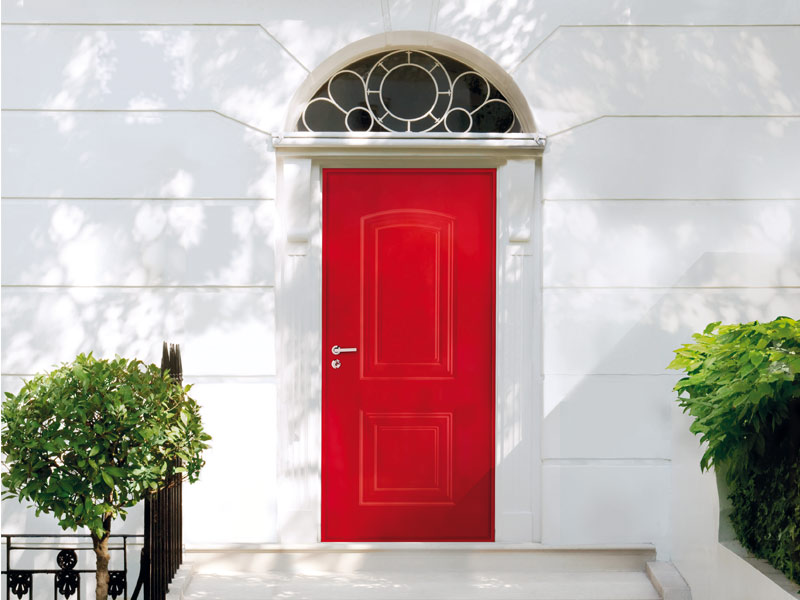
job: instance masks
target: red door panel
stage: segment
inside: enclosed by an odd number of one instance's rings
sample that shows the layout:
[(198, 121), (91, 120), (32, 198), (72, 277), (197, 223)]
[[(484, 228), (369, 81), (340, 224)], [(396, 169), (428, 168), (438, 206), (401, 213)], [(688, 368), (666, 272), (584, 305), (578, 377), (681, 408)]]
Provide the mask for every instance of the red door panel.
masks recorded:
[[(450, 170), (330, 169), (323, 172), (323, 248), (322, 537), (324, 541), (458, 541), (493, 540), (495, 212), (495, 170)], [(334, 356), (331, 350), (334, 345), (358, 350)]]

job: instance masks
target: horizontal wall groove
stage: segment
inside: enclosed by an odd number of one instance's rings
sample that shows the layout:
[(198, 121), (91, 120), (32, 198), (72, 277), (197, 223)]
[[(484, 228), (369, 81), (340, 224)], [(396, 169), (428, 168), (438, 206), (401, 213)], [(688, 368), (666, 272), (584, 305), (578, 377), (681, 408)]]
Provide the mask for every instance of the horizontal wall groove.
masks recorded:
[(545, 133), (549, 139), (601, 120), (606, 119), (651, 119), (655, 118), (674, 119), (684, 118), (689, 119), (707, 118), (720, 119), (761, 118), (780, 119), (789, 119), (800, 118), (800, 114), (792, 113), (785, 114), (604, 114), (553, 133), (539, 132)]
[(2, 112), (53, 113), (94, 113), (98, 114), (109, 113), (137, 113), (150, 114), (161, 113), (214, 114), (239, 124), (245, 127), (271, 137), (272, 133), (262, 129), (215, 109), (145, 109), (125, 109), (121, 108), (113, 109), (74, 109), (52, 108), (1, 108)]
[(594, 466), (668, 466), (672, 463), (670, 458), (646, 458), (624, 457), (622, 458), (544, 458), (542, 462), (546, 466), (550, 465), (555, 466), (585, 466), (589, 465)]
[(206, 23), (184, 22), (90, 22), (63, 22), (41, 21), (20, 22), (18, 21), (1, 22), (0, 24), (4, 26), (62, 26), (66, 27), (83, 26), (101, 26), (124, 27), (173, 27), (177, 26), (182, 27), (249, 27), (264, 28), (261, 24), (252, 22), (230, 23)]
[(623, 24), (618, 23), (614, 24), (565, 24), (558, 26), (561, 28), (573, 28), (577, 29), (590, 28), (635, 28), (639, 27), (644, 28), (739, 28), (762, 27), (800, 27), (800, 23), (780, 23), (742, 24), (682, 24), (678, 23), (670, 24)]
[(201, 374), (185, 373), (183, 377), (191, 377), (198, 380), (209, 380), (211, 379), (219, 381), (226, 380), (231, 380), (255, 382), (272, 383), (277, 382), (277, 374), (241, 375), (219, 374)]
[(790, 23), (735, 24), (630, 24), (612, 23), (614, 24), (561, 24), (556, 27), (546, 35), (521, 59), (508, 70), (509, 74), (513, 74), (518, 68), (534, 54), (557, 33), (560, 29), (591, 29), (614, 28), (620, 29), (639, 28), (691, 28), (695, 29), (710, 28), (753, 28), (757, 27), (776, 28), (790, 28), (800, 26), (800, 24)]
[(571, 202), (796, 202), (800, 201), (800, 196), (793, 198), (546, 198), (541, 202), (546, 203)]
[(240, 23), (113, 23), (91, 22), (55, 22), (33, 21), (31, 22), (2, 22), (0, 25), (5, 26), (37, 26), (80, 27), (141, 27), (249, 27), (259, 29), (272, 40), (295, 62), (309, 74), (311, 70), (307, 67), (282, 43), (261, 23), (246, 22)]
[[(206, 383), (211, 383), (231, 381), (257, 383), (277, 383), (277, 375), (273, 374), (261, 375), (237, 375), (215, 374), (210, 375), (206, 374), (196, 374), (185, 372), (183, 375), (184, 379), (190, 378), (194, 380), (215, 380), (213, 381), (202, 381)], [(12, 377), (31, 378), (39, 373), (0, 373), (0, 377)]]
[(57, 201), (63, 200), (72, 201), (121, 201), (125, 202), (132, 201), (183, 201), (192, 202), (196, 201), (211, 202), (238, 202), (242, 201), (257, 202), (274, 202), (275, 198), (259, 197), (161, 197), (120, 197), (122, 196), (108, 197), (78, 196), (52, 196), (50, 197), (38, 195), (34, 196), (2, 196), (2, 200)]
[(549, 377), (579, 377), (583, 378), (594, 377), (644, 377), (648, 378), (655, 377), (678, 377), (678, 374), (669, 372), (665, 369), (663, 371), (656, 373), (573, 373), (551, 372), (547, 372), (543, 374), (542, 378), (546, 380)]
[[(263, 24), (251, 22), (153, 22), (93, 22), (87, 21), (77, 22), (29, 21), (9, 21), (0, 23), (4, 26), (95, 26), (136, 27), (149, 26), (158, 27), (192, 26), (201, 27), (256, 27), (263, 28)], [(608, 23), (604, 24), (560, 24), (556, 29), (562, 29), (573, 28), (577, 29), (594, 28), (696, 28), (732, 28), (755, 27), (800, 27), (800, 23), (750, 23), (742, 24), (728, 23), (706, 24), (692, 24), (670, 23), (661, 24), (649, 23)]]
[(678, 285), (670, 286), (621, 285), (613, 286), (545, 286), (541, 289), (546, 290), (596, 290), (600, 291), (607, 290), (645, 290), (660, 291), (683, 290), (697, 291), (712, 290), (790, 290), (800, 289), (800, 285), (764, 286), (738, 286), (734, 285), (726, 286), (682, 286)]
[(126, 285), (104, 284), (92, 285), (54, 284), (9, 284), (3, 283), (0, 287), (12, 289), (22, 289), (26, 288), (35, 289), (78, 289), (82, 290), (101, 289), (195, 289), (219, 291), (233, 289), (260, 289), (267, 290), (274, 289), (274, 284), (235, 285), (217, 284), (181, 285), (154, 284), (148, 285)]

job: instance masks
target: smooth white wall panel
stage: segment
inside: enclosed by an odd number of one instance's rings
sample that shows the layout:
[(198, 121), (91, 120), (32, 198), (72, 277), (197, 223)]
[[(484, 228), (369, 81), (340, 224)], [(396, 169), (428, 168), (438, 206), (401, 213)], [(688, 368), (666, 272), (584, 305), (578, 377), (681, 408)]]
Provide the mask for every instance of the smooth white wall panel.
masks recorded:
[(388, 0), (388, 9), (389, 23), (392, 31), (425, 31), (429, 30), (436, 25), (436, 20), (438, 15), (439, 3), (437, 0)]
[(272, 2), (265, 4), (256, 0), (227, 0), (223, 3), (213, 0), (166, 2), (158, 0), (131, 0), (110, 4), (101, 0), (91, 0), (74, 5), (73, 10), (57, 1), (19, 6), (12, 0), (3, 2), (3, 21), (8, 22), (31, 23), (59, 23), (148, 24), (152, 23), (180, 25), (185, 28), (197, 23), (220, 24), (259, 24), (306, 67), (311, 70), (320, 62), (345, 45), (365, 37), (383, 32), (383, 19), (380, 1), (338, 0), (334, 3), (327, 0), (304, 0), (300, 2)]
[(700, 25), (800, 23), (800, 8), (790, 0), (754, 4), (741, 0), (710, 4), (689, 0), (674, 0), (670, 2), (651, 0), (623, 3), (610, 3), (593, 0), (527, 0), (499, 3), (494, 0), (441, 0), (437, 18), (437, 31), (460, 39), (481, 49), (506, 69), (512, 70), (542, 43), (547, 44), (546, 37), (561, 26), (581, 25), (587, 27), (609, 25), (670, 25), (678, 23)]
[(72, 360), (77, 353), (93, 351), (97, 356), (111, 357), (115, 354), (140, 358), (152, 362), (160, 362), (160, 347), (163, 340), (181, 344), (184, 369), (187, 375), (274, 375), (274, 295), (272, 289), (174, 288), (6, 288), (2, 298), (2, 365), (5, 374), (29, 374), (47, 369), (55, 364)]
[(664, 1), (650, 0), (625, 4), (603, 3), (592, 0), (525, 0), (514, 3), (498, 3), (493, 0), (442, 0), (432, 4), (415, 0), (395, 0), (386, 3), (387, 15), (383, 11), (381, 2), (374, 0), (366, 3), (350, 0), (331, 3), (323, 0), (270, 3), (267, 7), (257, 0), (228, 0), (223, 3), (212, 0), (166, 2), (147, 0), (108, 3), (103, 0), (91, 0), (68, 6), (57, 0), (44, 0), (33, 5), (4, 0), (2, 5), (4, 21), (26, 23), (156, 23), (188, 25), (198, 23), (261, 24), (310, 70), (344, 45), (370, 35), (382, 33), (386, 28), (427, 30), (431, 21), (436, 32), (459, 39), (480, 49), (506, 69), (513, 69), (552, 32), (561, 26), (582, 25), (586, 26), (643, 24), (744, 25), (800, 22), (800, 7), (792, 0), (776, 0), (764, 4), (737, 0), (711, 6), (691, 0)]
[(602, 119), (550, 138), (543, 162), (544, 199), (548, 200), (569, 199), (644, 199), (651, 198), (674, 199), (800, 199), (800, 172), (797, 168), (797, 150), (800, 145), (800, 118), (699, 118), (620, 117)]
[(655, 543), (661, 553), (667, 548), (669, 531), (669, 482), (670, 470), (668, 464), (606, 464), (589, 461), (571, 464), (553, 464), (545, 461), (543, 472), (543, 543), (557, 545), (626, 544)]
[(180, 27), (79, 25), (71, 26), (5, 25), (3, 29), (3, 108), (87, 109), (213, 109), (267, 131), (281, 131), (291, 96), (308, 74), (263, 28), (256, 26), (184, 26)]
[(277, 541), (275, 484), (276, 480), (276, 398), (274, 382), (243, 382), (232, 379), (218, 381), (201, 379), (192, 388), (191, 395), (200, 405), (204, 429), (212, 436), (211, 447), (204, 455), (206, 462), (198, 482), (192, 485), (184, 485), (184, 543), (188, 546), (233, 543), (264, 543)]
[(550, 289), (544, 291), (543, 334), (544, 374), (578, 375), (587, 374), (663, 374), (667, 365), (674, 357), (672, 350), (691, 341), (691, 334), (702, 330), (710, 322), (721, 320), (726, 323), (771, 320), (781, 315), (796, 315), (800, 309), (800, 289), (647, 290), (641, 289), (593, 290)]
[(539, 128), (547, 133), (553, 133), (603, 115), (704, 115), (793, 115), (800, 113), (800, 82), (794, 60), (800, 53), (800, 27), (630, 27), (563, 28), (556, 31), (514, 74), (533, 107)]
[(3, 196), (14, 197), (134, 198), (143, 197), (214, 197), (221, 198), (274, 197), (274, 152), (267, 148), (267, 136), (214, 113), (156, 112), (146, 113), (102, 112), (49, 112), (5, 111), (3, 115)]
[(605, 375), (546, 375), (543, 384), (544, 412), (542, 439), (542, 452), (544, 459), (557, 458), (595, 459), (636, 458), (657, 458), (668, 459), (671, 455), (669, 422), (670, 418), (670, 407), (676, 395), (671, 389), (678, 378), (678, 373), (659, 376)]
[(800, 202), (794, 201), (600, 201), (546, 202), (543, 211), (544, 286), (612, 286), (665, 287), (676, 286), (707, 287), (730, 286), (759, 287), (800, 285)]
[(273, 228), (275, 219), (274, 202), (265, 200), (87, 200), (26, 199), (4, 201), (2, 209), (2, 234), (4, 241), (2, 260), (2, 280), (4, 285), (36, 284), (41, 285), (270, 285), (274, 284)]

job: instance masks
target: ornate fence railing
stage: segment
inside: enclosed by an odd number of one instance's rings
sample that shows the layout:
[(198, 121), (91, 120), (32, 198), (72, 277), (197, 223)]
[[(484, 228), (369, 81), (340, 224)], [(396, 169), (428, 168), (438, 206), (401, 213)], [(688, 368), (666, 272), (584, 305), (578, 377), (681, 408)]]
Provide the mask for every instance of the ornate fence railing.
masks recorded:
[[(144, 594), (144, 600), (164, 600), (170, 583), (181, 564), (182, 558), (182, 476), (178, 473), (169, 479), (166, 486), (145, 501), (145, 514), (144, 543), (140, 564), (140, 573), (132, 600), (137, 600), (141, 590)], [(182, 385), (182, 364), (179, 345), (163, 343), (161, 368), (169, 372), (178, 385)]]
[[(79, 568), (79, 553), (90, 555), (89, 562), (95, 561), (90, 534), (2, 534), (5, 551), (6, 569), (1, 572), (6, 577), (5, 598), (12, 600), (12, 595), (20, 600), (26, 596), (32, 600), (34, 596), (34, 584), (47, 576), (52, 577), (53, 595), (54, 600), (61, 597), (69, 599), (74, 596), (80, 600), (82, 575), (95, 573), (95, 569)], [(135, 538), (141, 540), (144, 536), (140, 534), (111, 534), (109, 548), (113, 562), (115, 553), (122, 552), (122, 569), (109, 569), (109, 596), (113, 599), (121, 598), (128, 600), (128, 558), (129, 540)], [(22, 552), (36, 552), (38, 557), (43, 552), (56, 553), (54, 561), (58, 568), (20, 568), (16, 566)], [(86, 540), (86, 544), (81, 544), (81, 539)]]

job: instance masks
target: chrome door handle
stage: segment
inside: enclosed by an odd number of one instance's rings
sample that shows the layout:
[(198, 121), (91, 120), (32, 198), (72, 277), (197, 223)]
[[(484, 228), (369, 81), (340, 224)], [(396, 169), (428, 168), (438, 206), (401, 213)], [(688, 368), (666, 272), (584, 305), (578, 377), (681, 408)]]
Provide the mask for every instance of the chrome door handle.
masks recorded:
[(357, 352), (357, 348), (341, 348), (340, 346), (336, 345), (334, 346), (333, 346), (331, 350), (332, 354), (337, 355), (341, 354), (342, 353), (353, 353)]

